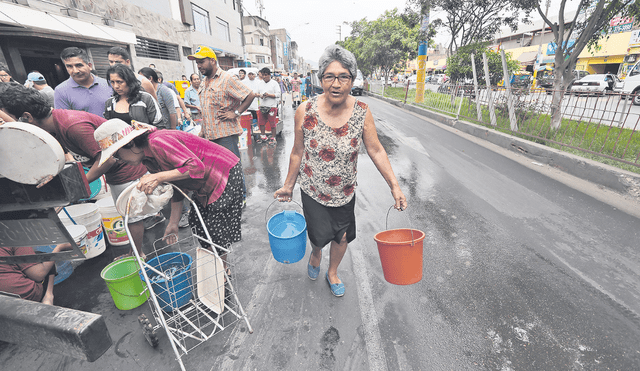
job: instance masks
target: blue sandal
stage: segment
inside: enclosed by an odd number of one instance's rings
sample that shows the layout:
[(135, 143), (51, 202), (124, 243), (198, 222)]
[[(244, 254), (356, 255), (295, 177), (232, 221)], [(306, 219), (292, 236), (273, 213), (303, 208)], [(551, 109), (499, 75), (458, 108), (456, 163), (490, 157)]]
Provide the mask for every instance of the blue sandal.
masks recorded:
[(309, 262), (308, 267), (308, 276), (311, 280), (315, 281), (319, 275), (320, 271), (320, 266), (316, 267), (312, 266)]
[(328, 276), (328, 271), (326, 274), (326, 278), (329, 285), (331, 291), (334, 296), (339, 297), (343, 296), (345, 292), (345, 287), (343, 283), (342, 282), (337, 284), (332, 284)]

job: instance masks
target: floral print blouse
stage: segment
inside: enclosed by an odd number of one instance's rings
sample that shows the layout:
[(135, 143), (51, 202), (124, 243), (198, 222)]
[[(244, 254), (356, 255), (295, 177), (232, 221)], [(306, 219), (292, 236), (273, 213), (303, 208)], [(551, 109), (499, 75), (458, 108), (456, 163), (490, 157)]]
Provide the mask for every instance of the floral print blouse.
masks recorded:
[(299, 171), (298, 182), (305, 193), (324, 206), (338, 207), (350, 202), (354, 195), (356, 183), (358, 153), (361, 144), (367, 106), (364, 102), (356, 100), (352, 114), (348, 121), (341, 127), (333, 128), (325, 124), (320, 118), (317, 111), (317, 96), (306, 103), (303, 127), (304, 152)]

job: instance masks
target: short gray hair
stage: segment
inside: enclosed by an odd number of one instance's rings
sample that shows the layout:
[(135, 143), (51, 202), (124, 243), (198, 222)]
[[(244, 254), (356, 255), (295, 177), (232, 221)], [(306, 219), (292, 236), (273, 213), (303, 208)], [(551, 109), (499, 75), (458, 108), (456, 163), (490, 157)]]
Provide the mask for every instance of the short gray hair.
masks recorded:
[(326, 69), (332, 62), (337, 61), (345, 68), (349, 71), (354, 79), (357, 75), (357, 62), (354, 54), (339, 45), (335, 44), (327, 47), (319, 59), (319, 65), (318, 78), (322, 78)]

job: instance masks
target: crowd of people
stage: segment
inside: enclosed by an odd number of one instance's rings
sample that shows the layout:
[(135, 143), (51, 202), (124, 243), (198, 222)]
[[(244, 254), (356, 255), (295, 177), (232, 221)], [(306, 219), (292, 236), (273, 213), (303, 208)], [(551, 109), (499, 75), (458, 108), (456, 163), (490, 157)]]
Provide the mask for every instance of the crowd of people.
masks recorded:
[[(301, 196), (310, 239), (313, 248), (307, 268), (308, 277), (314, 281), (319, 273), (323, 246), (330, 244), (330, 261), (326, 276), (332, 293), (341, 297), (346, 290), (336, 272), (348, 245), (355, 237), (355, 194), (358, 152), (362, 143), (389, 186), (397, 209), (406, 209), (407, 203), (395, 177), (384, 149), (378, 139), (372, 115), (367, 105), (349, 94), (357, 71), (355, 57), (343, 48), (335, 45), (327, 48), (320, 60), (318, 74), (324, 94), (314, 96), (310, 73), (305, 77), (273, 76), (269, 68), (249, 72), (241, 69), (236, 77), (218, 66), (216, 53), (210, 48), (201, 45), (188, 59), (195, 61), (199, 73), (189, 76), (191, 85), (182, 98), (153, 66), (145, 67), (134, 73), (128, 52), (116, 46), (108, 51), (109, 68), (104, 78), (96, 76), (86, 51), (73, 47), (64, 49), (60, 57), (70, 77), (52, 90), (39, 72), (29, 73), (27, 84), (15, 82), (6, 68), (0, 66), (0, 119), (32, 124), (52, 134), (60, 143), (67, 154), (88, 167), (87, 180), (91, 182), (105, 174), (114, 202), (123, 190), (135, 182), (140, 190), (150, 194), (161, 184), (170, 182), (191, 193), (213, 242), (227, 250), (241, 239), (241, 215), (246, 202), (246, 189), (238, 145), (241, 132), (240, 117), (244, 111), (250, 112), (260, 128), (260, 141), (275, 143), (275, 118), (283, 95), (292, 93), (295, 116), (295, 138), (285, 185), (273, 194), (281, 201), (290, 201), (296, 181), (301, 185)], [(38, 264), (0, 265), (0, 277), (10, 273), (15, 280), (0, 279), (0, 291), (15, 292), (24, 298), (53, 303), (49, 274), (54, 264)], [(170, 204), (170, 214), (163, 236), (170, 243), (175, 243), (179, 228), (188, 226), (201, 237), (207, 238), (194, 210), (188, 211), (180, 193), (176, 192)], [(165, 221), (165, 217), (161, 214), (130, 217), (128, 227), (138, 255), (144, 259), (143, 238), (145, 230)], [(198, 136), (175, 129), (181, 116), (201, 120), (201, 129)], [(14, 249), (0, 247), (0, 255), (31, 254), (30, 248)], [(46, 184), (52, 177), (46, 177), (38, 186)], [(270, 138), (266, 134), (266, 126), (270, 127)], [(132, 255), (132, 251), (115, 259)], [(302, 105), (304, 95), (309, 101)], [(35, 293), (24, 296), (26, 291)]]

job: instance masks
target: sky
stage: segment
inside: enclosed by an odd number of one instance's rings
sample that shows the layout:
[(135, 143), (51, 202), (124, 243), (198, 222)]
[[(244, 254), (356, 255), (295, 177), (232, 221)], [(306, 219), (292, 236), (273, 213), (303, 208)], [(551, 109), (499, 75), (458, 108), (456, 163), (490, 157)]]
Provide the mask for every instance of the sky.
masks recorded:
[[(285, 28), (291, 37), (298, 45), (298, 54), (306, 59), (312, 65), (317, 66), (319, 58), (326, 47), (338, 41), (339, 36), (337, 28), (341, 25), (342, 39), (350, 34), (351, 28), (342, 22), (350, 22), (359, 20), (365, 17), (369, 20), (375, 20), (387, 10), (391, 10), (396, 6), (401, 13), (405, 8), (406, 0), (306, 0), (298, 2), (287, 0), (262, 0), (264, 8), (262, 15), (269, 23), (269, 29)], [(244, 0), (245, 15), (260, 15), (254, 0)]]
[[(406, 7), (406, 0), (305, 0), (301, 2), (295, 2), (288, 0), (244, 0), (245, 15), (260, 15), (255, 1), (262, 1), (264, 9), (262, 15), (269, 23), (269, 29), (286, 28), (291, 38), (298, 43), (298, 54), (314, 66), (317, 66), (319, 58), (325, 48), (330, 45), (350, 34), (351, 28), (343, 22), (349, 23), (366, 17), (370, 21), (376, 19), (387, 10), (398, 8), (399, 12), (403, 12)], [(435, 38), (435, 42), (445, 45), (449, 42), (449, 37), (443, 28)], [(551, 1), (550, 14), (557, 14), (560, 1)], [(567, 8), (575, 9), (580, 0), (567, 0)], [(437, 12), (431, 12), (430, 16), (432, 20), (444, 14)], [(535, 25), (542, 22), (538, 15), (533, 15)], [(341, 35), (337, 34), (339, 25), (341, 29)]]

